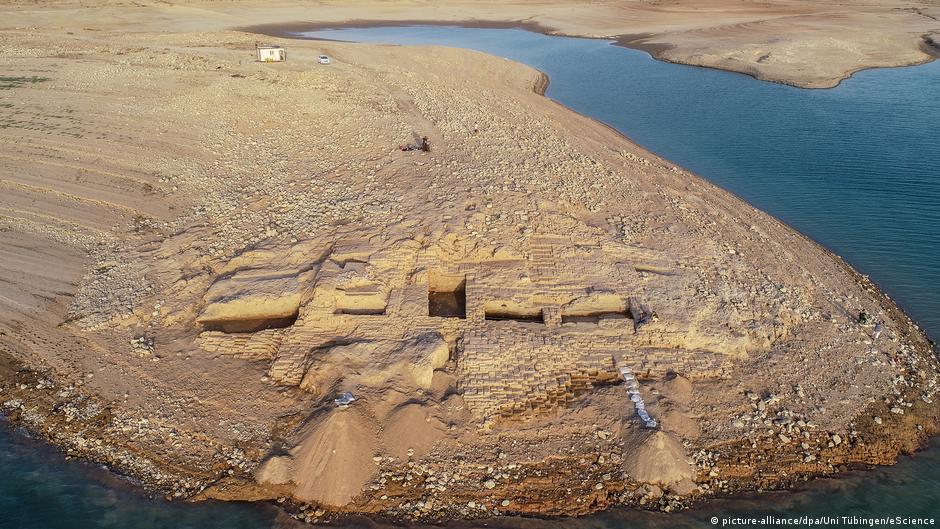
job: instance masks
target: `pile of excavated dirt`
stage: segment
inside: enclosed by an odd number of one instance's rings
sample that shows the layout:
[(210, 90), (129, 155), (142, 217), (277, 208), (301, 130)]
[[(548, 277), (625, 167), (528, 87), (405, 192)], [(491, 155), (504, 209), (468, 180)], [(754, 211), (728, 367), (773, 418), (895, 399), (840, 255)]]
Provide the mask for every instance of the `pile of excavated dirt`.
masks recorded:
[(641, 482), (670, 485), (686, 480), (691, 481), (695, 475), (695, 471), (689, 460), (686, 450), (675, 436), (660, 430), (654, 430), (638, 434), (634, 439), (626, 441), (626, 450), (629, 454), (624, 461), (624, 470), (634, 479)]
[(297, 446), (292, 449), (290, 469), (290, 480), (298, 485), (294, 493), (297, 498), (304, 501), (312, 501), (329, 506), (342, 506), (358, 495), (364, 485), (377, 470), (372, 458), (377, 443), (373, 421), (358, 411), (337, 409), (329, 412), (326, 417), (311, 425), (309, 429), (302, 432), (301, 439)]

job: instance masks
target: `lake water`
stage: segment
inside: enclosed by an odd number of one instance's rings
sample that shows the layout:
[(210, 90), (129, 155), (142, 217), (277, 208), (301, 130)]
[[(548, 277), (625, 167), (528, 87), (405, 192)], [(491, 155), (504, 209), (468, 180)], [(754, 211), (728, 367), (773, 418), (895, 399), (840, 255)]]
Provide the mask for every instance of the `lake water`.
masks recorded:
[(253, 529), (272, 527), (275, 522), (275, 509), (269, 506), (225, 503), (184, 504), (149, 498), (136, 487), (99, 466), (77, 460), (66, 461), (63, 455), (52, 448), (11, 429), (7, 423), (0, 419), (0, 528), (19, 529)]
[[(940, 62), (909, 68), (863, 71), (833, 90), (806, 90), (754, 80), (743, 75), (653, 61), (647, 54), (598, 40), (551, 37), (520, 30), (463, 28), (433, 26), (329, 30), (305, 36), (345, 40), (407, 44), (435, 44), (471, 48), (526, 63), (550, 75), (551, 83), (546, 95), (575, 110), (613, 126), (643, 146), (733, 192), (829, 247), (876, 281), (933, 336), (940, 336), (940, 131)], [(62, 455), (0, 427), (0, 528), (35, 529), (84, 528), (170, 529), (265, 528), (283, 525), (273, 509), (241, 504), (179, 504), (146, 497), (90, 464), (63, 461)], [(940, 516), (940, 442), (893, 467), (813, 482), (804, 491), (709, 503), (707, 507), (670, 515), (616, 509), (577, 520), (498, 519), (484, 523), (455, 523), (452, 527), (573, 528), (587, 529), (713, 527), (709, 518), (738, 515), (817, 516)], [(353, 520), (342, 527), (386, 527), (367, 520)]]

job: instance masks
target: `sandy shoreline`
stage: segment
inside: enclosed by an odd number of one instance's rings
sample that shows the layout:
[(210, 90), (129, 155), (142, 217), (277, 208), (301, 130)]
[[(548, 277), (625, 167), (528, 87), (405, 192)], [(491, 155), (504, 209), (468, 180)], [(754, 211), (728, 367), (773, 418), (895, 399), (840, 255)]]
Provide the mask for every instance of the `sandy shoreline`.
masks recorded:
[[(309, 19), (309, 25), (327, 27), (385, 24), (453, 24), (471, 27), (520, 27), (545, 34), (610, 39), (620, 45), (649, 52), (656, 59), (675, 63), (723, 69), (752, 76), (758, 79), (807, 88), (830, 88), (859, 71), (872, 68), (924, 64), (937, 56), (930, 43), (940, 30), (936, 15), (925, 9), (883, 5), (857, 11), (843, 5), (789, 3), (784, 5), (766, 4), (760, 8), (729, 2), (719, 2), (705, 6), (677, 4), (666, 9), (630, 3), (620, 5), (602, 2), (589, 7), (567, 10), (563, 3), (537, 9), (523, 2), (507, 4), (503, 10), (489, 9), (487, 4), (467, 5), (455, 4), (432, 15), (405, 3), (384, 7), (384, 16), (367, 19), (340, 10), (318, 13), (318, 19)], [(890, 19), (911, 15), (906, 21)]]
[[(75, 455), (102, 462), (173, 498), (253, 500), (293, 497), (285, 506), (301, 520), (362, 512), (400, 520), (476, 518), (499, 514), (578, 515), (619, 504), (668, 511), (742, 491), (775, 489), (858, 465), (889, 464), (937, 432), (937, 367), (931, 343), (890, 300), (832, 253), (721, 189), (640, 148), (615, 131), (542, 97), (548, 77), (528, 67), (470, 51), (273, 39), (291, 50), (288, 63), (254, 63), (255, 35), (229, 30), (232, 19), (186, 7), (188, 27), (167, 34), (158, 20), (150, 28), (125, 24), (140, 17), (129, 8), (109, 26), (78, 17), (37, 29), (33, 12), (1, 31), (0, 63), (15, 87), (0, 97), (4, 120), (0, 212), (3, 273), (16, 280), (0, 284), (0, 404), (5, 414)], [(424, 134), (431, 140), (430, 153), (399, 149)], [(862, 309), (885, 323), (879, 341), (871, 322), (856, 323)], [(434, 307), (441, 294), (462, 308), (462, 317)], [(643, 428), (638, 401), (658, 420), (657, 430)], [(359, 398), (345, 411), (332, 401), (345, 390)], [(619, 366), (633, 367), (637, 390), (620, 380)], [(320, 52), (334, 57), (329, 67), (314, 62)]]
[(355, 19), (335, 22), (288, 22), (239, 27), (238, 30), (281, 38), (302, 38), (298, 34), (307, 31), (352, 28), (427, 26), (446, 26), (487, 29), (521, 29), (547, 35), (607, 40), (616, 45), (645, 52), (657, 60), (690, 66), (719, 69), (741, 74), (763, 81), (779, 83), (806, 89), (823, 89), (834, 88), (856, 73), (866, 70), (889, 67), (910, 67), (928, 63), (940, 57), (940, 48), (928, 35), (918, 46), (924, 53), (924, 57), (904, 63), (855, 66), (830, 79), (809, 81), (798, 78), (782, 78), (766, 74), (752, 68), (735, 68), (711, 64), (707, 62), (697, 63), (686, 58), (673, 56), (669, 52), (674, 49), (674, 45), (649, 41), (656, 36), (648, 33), (621, 35), (599, 36), (568, 34), (538, 22), (524, 21), (491, 21), (470, 19), (462, 20), (437, 20), (427, 19), (399, 20)]

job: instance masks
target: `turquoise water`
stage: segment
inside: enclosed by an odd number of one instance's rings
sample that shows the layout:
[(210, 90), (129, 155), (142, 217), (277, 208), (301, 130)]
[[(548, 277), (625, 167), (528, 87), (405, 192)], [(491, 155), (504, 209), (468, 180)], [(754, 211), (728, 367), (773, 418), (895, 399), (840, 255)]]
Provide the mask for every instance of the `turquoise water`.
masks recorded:
[[(832, 90), (813, 91), (756, 81), (742, 75), (657, 62), (642, 52), (616, 47), (605, 41), (549, 37), (524, 31), (441, 27), (400, 27), (322, 31), (317, 37), (405, 44), (438, 44), (470, 48), (521, 61), (545, 72), (552, 78), (547, 95), (576, 110), (617, 128), (640, 144), (730, 190), (838, 252), (883, 287), (934, 336), (940, 336), (940, 147), (936, 123), (940, 115), (940, 62), (912, 68), (864, 71)], [(94, 465), (66, 460), (58, 453), (0, 426), (0, 529), (126, 528), (131, 529), (263, 529), (290, 525), (273, 508), (240, 504), (183, 504), (148, 498), (137, 489)], [(711, 503), (705, 508), (669, 515), (614, 509), (589, 518), (557, 520), (506, 519), (448, 525), (451, 529), (489, 527), (525, 529), (699, 528), (713, 527), (710, 518), (736, 515), (821, 516), (864, 515), (940, 516), (940, 442), (893, 467), (810, 483), (805, 490)], [(337, 526), (347, 528), (389, 526), (359, 518)]]

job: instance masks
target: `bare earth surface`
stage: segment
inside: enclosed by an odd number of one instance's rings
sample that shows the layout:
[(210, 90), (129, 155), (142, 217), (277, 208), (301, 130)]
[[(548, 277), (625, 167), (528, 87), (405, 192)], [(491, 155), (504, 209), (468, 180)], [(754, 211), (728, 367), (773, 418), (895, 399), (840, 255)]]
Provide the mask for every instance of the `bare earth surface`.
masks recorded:
[[(936, 431), (937, 366), (930, 343), (893, 304), (833, 255), (729, 194), (633, 145), (619, 134), (541, 97), (544, 76), (519, 64), (470, 51), (279, 40), (291, 50), (287, 63), (254, 62), (256, 35), (224, 28), (276, 20), (225, 13), (221, 4), (91, 9), (15, 6), (5, 10), (0, 35), (0, 402), (4, 412), (74, 454), (102, 461), (175, 498), (286, 499), (285, 507), (305, 521), (348, 511), (427, 519), (488, 516), (499, 513), (582, 514), (620, 503), (673, 511), (712, 494), (779, 487), (856, 464), (886, 464)], [(400, 150), (424, 134), (431, 152)], [(333, 403), (345, 391), (358, 398), (345, 409)], [(310, 8), (277, 11), (301, 21)], [(909, 62), (920, 60), (912, 31)], [(334, 57), (330, 66), (315, 63), (320, 52)], [(544, 9), (572, 23), (556, 5)]]
[(831, 87), (860, 69), (925, 63), (940, 54), (940, 7), (935, 0), (852, 0), (845, 2), (818, 0), (773, 0), (761, 3), (741, 0), (674, 0), (670, 1), (602, 0), (587, 3), (568, 0), (495, 0), (428, 2), (413, 0), (363, 0), (294, 2), (281, 0), (266, 2), (255, 1), (97, 2), (90, 4), (6, 0), (2, 3), (17, 11), (16, 25), (46, 26), (60, 21), (93, 26), (105, 20), (119, 20), (133, 27), (153, 27), (162, 31), (209, 31), (256, 25), (271, 25), (274, 32), (285, 24), (332, 24), (357, 22), (448, 22), (473, 25), (525, 25), (539, 31), (576, 36), (614, 38), (624, 45), (647, 50), (661, 60), (730, 70), (768, 80), (810, 88)]

